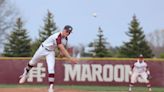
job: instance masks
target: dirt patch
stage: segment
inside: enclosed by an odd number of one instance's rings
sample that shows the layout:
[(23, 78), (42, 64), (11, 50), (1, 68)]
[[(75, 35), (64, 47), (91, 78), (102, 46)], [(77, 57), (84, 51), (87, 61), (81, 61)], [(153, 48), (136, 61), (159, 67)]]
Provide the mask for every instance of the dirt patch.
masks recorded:
[[(48, 88), (0, 88), (0, 92), (48, 92)], [(75, 89), (61, 88), (56, 88), (55, 87), (54, 92), (128, 92), (126, 91), (88, 91)]]
[[(48, 92), (48, 89), (46, 88), (0, 88), (0, 92)], [(55, 87), (54, 92), (91, 92), (91, 91), (87, 91), (72, 89), (68, 89), (60, 88), (56, 88)], [(92, 91), (92, 92), (93, 92), (94, 91)]]

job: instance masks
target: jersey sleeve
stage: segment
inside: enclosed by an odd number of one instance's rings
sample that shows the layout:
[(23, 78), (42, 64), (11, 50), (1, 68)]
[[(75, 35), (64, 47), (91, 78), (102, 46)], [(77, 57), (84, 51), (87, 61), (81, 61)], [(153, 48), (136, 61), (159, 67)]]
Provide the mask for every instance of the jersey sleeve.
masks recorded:
[(57, 45), (62, 44), (62, 37), (60, 33), (56, 39), (56, 41)]
[(134, 63), (132, 66), (131, 64), (131, 69), (135, 68), (134, 67)]

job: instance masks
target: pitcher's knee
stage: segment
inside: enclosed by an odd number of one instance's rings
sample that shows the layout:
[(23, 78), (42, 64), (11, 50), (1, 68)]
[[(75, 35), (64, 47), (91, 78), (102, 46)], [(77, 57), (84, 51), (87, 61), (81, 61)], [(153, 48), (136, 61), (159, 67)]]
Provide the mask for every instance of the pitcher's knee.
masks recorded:
[(31, 59), (29, 62), (29, 65), (34, 66), (37, 64), (33, 61)]

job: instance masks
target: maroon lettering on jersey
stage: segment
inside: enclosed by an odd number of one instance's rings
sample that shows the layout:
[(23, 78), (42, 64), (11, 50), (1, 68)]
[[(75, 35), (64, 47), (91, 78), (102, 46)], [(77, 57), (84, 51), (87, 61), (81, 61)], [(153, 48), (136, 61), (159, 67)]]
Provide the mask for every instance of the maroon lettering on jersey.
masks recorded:
[(58, 45), (62, 43), (62, 37), (60, 33), (56, 39), (57, 46)]

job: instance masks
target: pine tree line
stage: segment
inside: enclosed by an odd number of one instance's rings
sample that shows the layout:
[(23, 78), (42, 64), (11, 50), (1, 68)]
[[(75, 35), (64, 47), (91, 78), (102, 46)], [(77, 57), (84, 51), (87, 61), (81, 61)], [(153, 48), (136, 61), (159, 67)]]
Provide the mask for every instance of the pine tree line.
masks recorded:
[[(97, 39), (96, 39), (88, 45), (94, 48), (89, 52), (91, 53), (83, 53), (84, 56), (101, 57), (114, 57), (112, 56), (121, 57), (129, 57), (131, 58), (136, 57), (140, 54), (142, 54), (146, 57), (148, 58), (153, 57), (153, 55), (152, 51), (148, 45), (147, 41), (145, 39), (144, 31), (143, 31), (141, 26), (140, 28), (140, 24), (137, 19), (135, 15), (134, 15), (131, 22), (130, 21), (129, 31), (125, 34), (130, 37), (130, 41), (128, 42), (124, 42), (124, 45), (115, 49), (111, 48), (105, 38), (104, 39), (103, 31), (100, 26), (98, 29), (98, 32)], [(24, 24), (21, 18), (19, 18), (17, 19), (14, 27), (13, 30), (8, 38), (7, 43), (6, 41), (3, 55), (5, 56), (16, 57), (25, 57), (32, 56), (37, 49), (44, 40), (55, 32), (57, 29), (56, 23), (54, 21), (54, 17), (53, 15), (49, 10), (46, 16), (43, 21), (44, 21), (44, 24), (39, 31), (39, 38), (37, 38), (33, 43), (31, 40), (28, 35), (27, 31), (24, 27)]]
[(6, 41), (3, 54), (4, 56), (15, 57), (27, 57), (32, 56), (37, 49), (43, 41), (51, 35), (53, 34), (53, 32), (57, 30), (56, 23), (54, 22), (54, 18), (53, 14), (49, 11), (48, 11), (47, 15), (44, 19), (44, 24), (42, 28), (40, 29), (39, 34), (39, 38), (37, 38), (33, 43), (32, 41), (29, 37), (27, 32), (29, 32), (24, 28), (24, 24), (21, 18), (18, 18), (15, 23), (13, 30), (9, 36), (8, 38), (7, 36), (7, 43)]
[(89, 45), (89, 47), (93, 47), (93, 50), (90, 51), (90, 53), (84, 53), (85, 56), (85, 54), (87, 55), (99, 57), (124, 57), (133, 58), (137, 57), (141, 54), (143, 54), (144, 57), (149, 58), (153, 57), (154, 55), (145, 38), (145, 36), (144, 32), (140, 26), (140, 25), (135, 15), (134, 15), (131, 22), (129, 27), (129, 31), (125, 34), (128, 36), (129, 36), (130, 40), (129, 42), (124, 42), (124, 45), (120, 47), (112, 48), (108, 47), (108, 48), (107, 50), (106, 44), (107, 44), (106, 40), (103, 36), (103, 32), (99, 26), (98, 36), (97, 34), (97, 38), (93, 43), (92, 41)]

